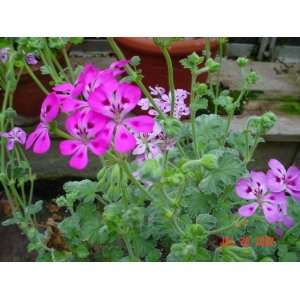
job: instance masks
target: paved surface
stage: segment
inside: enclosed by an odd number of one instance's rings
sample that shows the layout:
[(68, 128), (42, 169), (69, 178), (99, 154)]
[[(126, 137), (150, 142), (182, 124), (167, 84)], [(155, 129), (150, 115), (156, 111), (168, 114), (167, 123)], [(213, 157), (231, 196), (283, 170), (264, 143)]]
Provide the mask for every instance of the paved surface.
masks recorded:
[[(288, 65), (278, 62), (260, 62), (252, 61), (249, 67), (258, 73), (259, 79), (256, 84), (251, 87), (251, 90), (260, 91), (264, 92), (260, 96), (261, 99), (269, 100), (270, 99), (283, 99), (287, 97), (292, 97), (300, 99), (300, 64), (292, 64)], [(223, 84), (233, 90), (239, 90), (241, 78), (240, 73), (240, 69), (234, 60), (224, 59), (222, 64), (221, 75), (221, 80)]]

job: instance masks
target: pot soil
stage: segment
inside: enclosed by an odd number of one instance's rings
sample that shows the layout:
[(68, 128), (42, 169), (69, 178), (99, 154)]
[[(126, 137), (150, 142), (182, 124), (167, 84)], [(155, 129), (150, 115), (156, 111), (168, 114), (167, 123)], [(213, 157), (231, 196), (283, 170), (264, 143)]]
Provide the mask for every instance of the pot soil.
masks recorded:
[[(118, 37), (116, 41), (127, 59), (137, 55), (140, 56), (141, 60), (139, 67), (142, 71), (144, 77), (143, 82), (147, 87), (152, 86), (161, 86), (168, 90), (168, 80), (166, 62), (159, 48), (155, 44), (151, 38), (141, 37), (137, 38), (133, 37)], [(191, 78), (190, 71), (186, 69), (180, 64), (180, 60), (186, 57), (193, 52), (195, 52), (202, 56), (202, 52), (205, 48), (204, 38), (195, 38), (193, 39), (189, 39), (178, 41), (173, 43), (169, 50), (172, 59), (174, 71), (174, 77), (175, 87), (178, 89), (182, 89), (189, 90), (191, 85)], [(217, 51), (217, 39), (211, 37), (210, 42), (211, 56), (215, 58)], [(198, 82), (206, 82), (208, 74), (204, 73), (198, 77)]]

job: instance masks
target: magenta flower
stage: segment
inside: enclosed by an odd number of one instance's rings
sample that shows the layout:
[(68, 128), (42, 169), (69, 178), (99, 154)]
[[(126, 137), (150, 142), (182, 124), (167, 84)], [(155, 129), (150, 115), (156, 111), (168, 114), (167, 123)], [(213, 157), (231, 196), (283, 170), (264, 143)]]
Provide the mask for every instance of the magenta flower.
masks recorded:
[(75, 85), (82, 85), (83, 87), (82, 93), (84, 100), (88, 100), (89, 96), (97, 89), (103, 85), (111, 85), (115, 87), (117, 86), (117, 82), (113, 73), (113, 69), (103, 69), (105, 70), (98, 69), (92, 65), (87, 63), (79, 75)]
[(38, 61), (34, 53), (27, 53), (26, 56), (26, 60), (27, 64), (31, 65), (35, 65), (38, 64)]
[(245, 217), (249, 217), (253, 215), (256, 211), (259, 206), (262, 209), (264, 216), (268, 223), (273, 223), (282, 221), (283, 215), (285, 213), (287, 213), (287, 201), (284, 192), (274, 193), (268, 193), (267, 184), (267, 180), (266, 175), (262, 172), (258, 172), (250, 171), (250, 178), (241, 178), (237, 183), (235, 189), (237, 195), (241, 198), (252, 201), (252, 203), (240, 207), (239, 212), (240, 216)]
[(61, 111), (66, 113), (73, 112), (84, 109), (89, 110), (89, 105), (87, 101), (91, 93), (92, 93), (98, 88), (102, 86), (115, 87), (117, 86), (117, 82), (114, 76), (114, 70), (108, 69), (102, 70), (98, 69), (92, 65), (86, 65), (81, 72), (78, 77), (74, 85), (70, 83), (65, 83), (55, 86), (53, 89), (57, 96), (60, 100)]
[(69, 165), (73, 168), (80, 170), (84, 169), (88, 163), (88, 150), (98, 156), (102, 155), (108, 150), (109, 146), (106, 139), (105, 141), (101, 136), (101, 131), (107, 122), (107, 118), (97, 113), (93, 112), (84, 111), (82, 112), (77, 112), (69, 117), (67, 118), (65, 126), (68, 132), (72, 137), (72, 139), (60, 142), (59, 147), (61, 154), (67, 156), (72, 156), (70, 162), (69, 160)]
[(7, 139), (7, 144), (6, 146), (8, 151), (12, 151), (16, 142), (17, 143), (24, 145), (26, 141), (26, 134), (24, 130), (18, 127), (16, 127), (14, 128), (8, 132), (6, 132), (0, 133), (0, 137), (3, 137)]
[(53, 90), (60, 101), (60, 103), (61, 111), (66, 113), (74, 111), (88, 106), (88, 104), (86, 101), (78, 99), (83, 89), (83, 84), (78, 84), (77, 86), (73, 85), (70, 83), (62, 83), (64, 84), (56, 85), (53, 89)]
[(275, 159), (271, 159), (268, 164), (270, 169), (267, 173), (267, 183), (270, 190), (274, 192), (281, 192), (285, 191), (289, 193), (292, 197), (298, 201), (300, 201), (300, 171), (297, 167), (293, 166), (289, 167), (287, 171), (283, 165), (279, 161)]
[(54, 120), (57, 116), (59, 112), (59, 100), (55, 93), (50, 93), (46, 98), (43, 103), (41, 109), (40, 118), (41, 122), (32, 133), (28, 136), (26, 144), (26, 148), (27, 150), (33, 147), (33, 152), (37, 154), (42, 154), (48, 151), (51, 145), (51, 141), (49, 135), (49, 128), (48, 124)]
[(149, 116), (126, 117), (127, 114), (134, 109), (141, 97), (141, 92), (139, 88), (133, 85), (126, 83), (121, 83), (116, 88), (112, 86), (108, 86), (97, 89), (89, 98), (89, 104), (93, 110), (109, 118), (110, 119), (101, 134), (102, 134), (103, 139), (106, 139), (109, 145), (113, 140), (115, 150), (120, 153), (125, 153), (133, 150), (136, 146), (136, 137), (130, 132), (144, 133), (148, 133), (152, 131), (154, 126), (154, 119)]
[(129, 63), (129, 61), (124, 59), (122, 60), (116, 61), (112, 63), (109, 67), (110, 71), (111, 69), (113, 73), (113, 76), (117, 76), (124, 73), (125, 71), (124, 67)]

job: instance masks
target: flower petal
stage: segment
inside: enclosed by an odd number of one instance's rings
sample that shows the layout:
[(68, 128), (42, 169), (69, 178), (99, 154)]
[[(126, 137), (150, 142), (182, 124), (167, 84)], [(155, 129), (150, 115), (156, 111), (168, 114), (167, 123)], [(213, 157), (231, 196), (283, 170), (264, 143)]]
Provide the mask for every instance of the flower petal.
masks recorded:
[(240, 216), (245, 217), (249, 217), (253, 215), (258, 207), (259, 206), (257, 202), (241, 206), (238, 211)]
[(142, 143), (140, 143), (140, 145), (139, 143), (133, 151), (132, 154), (135, 155), (140, 155), (144, 153), (145, 153), (146, 147), (146, 145)]
[(101, 88), (97, 88), (89, 97), (88, 102), (92, 110), (106, 116), (110, 118), (114, 117), (113, 109), (111, 97), (113, 97), (114, 96), (106, 94)]
[(114, 131), (115, 127), (115, 123), (111, 121), (110, 120), (100, 132), (98, 136), (98, 138), (99, 138), (103, 139), (105, 143), (109, 146), (111, 144)]
[(37, 139), (42, 133), (44, 130), (44, 126), (41, 122), (32, 133), (30, 133), (28, 137), (26, 142), (25, 147), (26, 150), (30, 149)]
[(76, 152), (78, 148), (81, 144), (81, 142), (76, 140), (66, 140), (59, 143), (59, 149), (61, 154), (66, 156), (71, 155), (75, 152)]
[(261, 172), (251, 171), (250, 174), (252, 182), (252, 187), (253, 185), (254, 189), (260, 191), (262, 195), (266, 193), (267, 191), (267, 178), (264, 172)]
[(300, 172), (299, 168), (298, 168), (295, 166), (290, 166), (287, 171), (286, 176), (287, 177), (287, 181), (292, 180), (300, 176)]
[(287, 190), (289, 190), (300, 191), (300, 176), (296, 177), (291, 178), (293, 179), (288, 180), (286, 184), (287, 186)]
[(280, 192), (284, 190), (285, 188), (285, 182), (283, 178), (283, 177), (276, 176), (272, 170), (269, 170), (267, 173), (267, 185), (269, 189), (273, 192)]
[(33, 152), (37, 154), (41, 154), (45, 153), (49, 150), (51, 145), (51, 141), (49, 135), (48, 130), (46, 127), (37, 138), (33, 146)]
[(136, 141), (135, 137), (123, 126), (121, 125), (117, 127), (116, 132), (114, 144), (115, 150), (120, 153), (124, 153), (128, 152), (132, 150), (136, 147)]
[(268, 165), (275, 175), (279, 176), (283, 176), (286, 175), (286, 171), (284, 166), (279, 161), (275, 159), (271, 159), (270, 161), (269, 159)]
[(241, 198), (245, 199), (252, 200), (256, 199), (256, 194), (255, 196), (254, 191), (251, 184), (251, 179), (241, 178), (237, 183), (235, 187), (235, 191), (237, 195)]
[(108, 151), (109, 147), (109, 143), (99, 135), (99, 137), (89, 142), (88, 147), (96, 156), (102, 155)]
[(262, 205), (262, 209), (266, 220), (267, 220), (267, 222), (271, 224), (279, 220), (280, 216), (277, 206), (266, 202), (265, 201)]
[(300, 201), (300, 191), (292, 190), (288, 189), (288, 191), (294, 200), (298, 201), (299, 203)]
[(15, 141), (13, 139), (9, 138), (7, 140), (6, 147), (8, 151), (12, 151), (14, 147)]
[(142, 116), (138, 116), (125, 119), (123, 122), (123, 124), (125, 124), (132, 128), (134, 131), (142, 133), (149, 133), (153, 131), (154, 126), (155, 122), (153, 118), (149, 116), (143, 115)]
[(294, 221), (292, 217), (287, 215), (283, 216), (283, 217), (281, 221), (284, 225), (285, 226), (288, 228), (290, 228), (294, 226)]
[(69, 162), (70, 167), (80, 170), (84, 169), (87, 165), (88, 163), (88, 159), (87, 146), (83, 145), (81, 145), (73, 155), (70, 161)]
[(141, 97), (141, 90), (136, 86), (131, 84), (125, 83), (121, 83), (118, 88), (116, 92), (116, 100), (120, 103), (118, 103), (121, 108), (122, 111), (121, 116), (123, 117), (129, 112), (135, 108)]
[(41, 108), (41, 112), (40, 117), (42, 122), (47, 123), (52, 122), (57, 116), (59, 112), (59, 100), (56, 94), (53, 92), (48, 95), (44, 101)]

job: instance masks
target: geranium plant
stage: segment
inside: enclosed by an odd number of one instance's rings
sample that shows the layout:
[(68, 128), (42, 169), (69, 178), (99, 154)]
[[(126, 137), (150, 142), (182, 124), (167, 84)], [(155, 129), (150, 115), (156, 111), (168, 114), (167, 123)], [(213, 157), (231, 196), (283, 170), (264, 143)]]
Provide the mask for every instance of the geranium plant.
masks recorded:
[[(151, 87), (150, 91), (143, 85), (141, 72), (138, 68), (139, 60), (136, 56), (129, 61), (125, 59), (113, 38), (107, 39), (119, 60), (105, 69), (99, 69), (92, 65), (85, 65), (78, 74), (54, 85), (45, 99), (41, 109), (40, 122), (27, 138), (16, 128), (2, 134), (2, 146), (7, 140), (7, 151), (24, 144), (26, 149), (41, 156), (50, 149), (52, 136), (60, 137), (59, 154), (69, 157), (69, 167), (78, 172), (88, 167), (90, 155), (99, 157), (99, 170), (94, 180), (87, 179), (64, 183), (64, 193), (54, 200), (65, 216), (62, 221), (53, 221), (50, 228), (37, 230), (39, 239), (29, 237), (30, 243), (28, 248), (38, 253), (37, 260), (74, 261), (249, 261), (298, 260), (299, 250), (298, 231), (300, 188), (300, 171), (295, 165), (286, 169), (276, 158), (269, 161), (269, 171), (265, 173), (257, 170), (248, 171), (247, 167), (259, 143), (263, 142), (263, 135), (275, 124), (276, 116), (270, 112), (249, 118), (247, 125), (238, 132), (231, 132), (231, 121), (249, 88), (257, 79), (256, 74), (248, 69), (248, 60), (242, 57), (237, 60), (242, 76), (240, 95), (236, 100), (231, 97), (228, 90), (221, 90), (219, 80), (220, 63), (211, 58), (207, 49), (203, 57), (193, 53), (181, 61), (183, 66), (191, 71), (191, 91), (186, 91), (174, 88), (173, 68), (168, 49), (175, 39), (171, 38), (154, 38), (155, 42), (161, 49), (167, 64), (169, 80), (169, 92), (160, 87)], [(198, 83), (197, 77), (204, 72), (209, 72), (210, 84)], [(211, 103), (215, 108), (215, 114), (200, 114)], [(61, 243), (50, 243), (54, 231)], [(15, 216), (6, 222), (21, 224), (20, 220)], [(216, 114), (220, 108), (227, 113), (227, 117)], [(135, 114), (136, 107), (142, 109), (143, 114)], [(25, 202), (25, 209), (31, 206)], [(199, 67), (204, 61), (206, 66)]]

